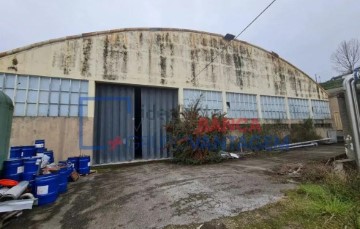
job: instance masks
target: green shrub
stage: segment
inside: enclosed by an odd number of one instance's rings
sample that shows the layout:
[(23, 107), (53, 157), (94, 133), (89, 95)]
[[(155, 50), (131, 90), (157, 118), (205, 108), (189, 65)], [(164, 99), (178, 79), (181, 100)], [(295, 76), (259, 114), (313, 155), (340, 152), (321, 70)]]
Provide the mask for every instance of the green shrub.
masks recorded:
[(320, 139), (320, 137), (316, 132), (313, 124), (313, 120), (309, 118), (305, 120), (304, 120), (302, 124), (296, 124), (291, 126), (290, 136), (291, 140), (292, 143), (298, 142), (314, 140)]
[(221, 161), (220, 150), (227, 147), (223, 145), (226, 144), (226, 135), (228, 131), (227, 120), (224, 113), (216, 113), (209, 117), (202, 114), (199, 104), (199, 99), (193, 105), (188, 108), (184, 108), (182, 113), (178, 109), (173, 112), (173, 119), (165, 126), (169, 136), (167, 145), (173, 154), (174, 161), (189, 164), (200, 164)]

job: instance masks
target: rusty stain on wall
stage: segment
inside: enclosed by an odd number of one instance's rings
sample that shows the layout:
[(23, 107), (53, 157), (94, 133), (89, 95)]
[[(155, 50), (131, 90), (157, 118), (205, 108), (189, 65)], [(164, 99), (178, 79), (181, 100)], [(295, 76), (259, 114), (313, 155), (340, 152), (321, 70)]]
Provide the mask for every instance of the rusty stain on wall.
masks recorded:
[(234, 67), (235, 71), (236, 81), (237, 86), (241, 87), (239, 88), (242, 89), (244, 85), (244, 83), (242, 77), (242, 68), (241, 70), (242, 65), (241, 58), (239, 54), (233, 54), (233, 58), (235, 69)]
[(116, 35), (111, 35), (105, 36), (103, 47), (103, 78), (109, 80), (126, 79), (128, 55), (127, 48), (125, 42), (125, 37), (120, 38), (120, 36), (115, 34)]
[(81, 75), (84, 76), (89, 77), (91, 76), (91, 72), (89, 70), (90, 66), (89, 63), (91, 54), (92, 44), (92, 39), (90, 38), (88, 38), (83, 40), (83, 55), (81, 71)]
[(67, 40), (65, 49), (61, 54), (62, 59), (61, 66), (61, 67), (63, 70), (64, 75), (69, 75), (72, 70), (75, 66), (76, 64), (75, 59), (76, 61), (76, 56), (78, 49), (78, 41), (76, 40), (72, 41), (68, 41)]
[(166, 84), (166, 68), (167, 70), (166, 63), (166, 57), (160, 56), (160, 60), (161, 74), (161, 84)]
[(11, 62), (11, 64), (8, 68), (8, 70), (15, 70), (13, 71), (17, 72), (17, 67), (18, 61), (16, 57), (14, 57)]

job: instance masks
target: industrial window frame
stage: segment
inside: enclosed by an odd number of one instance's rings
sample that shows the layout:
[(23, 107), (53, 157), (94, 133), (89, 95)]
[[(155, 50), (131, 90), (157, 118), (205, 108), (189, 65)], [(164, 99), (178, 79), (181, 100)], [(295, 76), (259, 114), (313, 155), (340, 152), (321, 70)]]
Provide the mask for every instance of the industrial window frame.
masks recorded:
[(14, 116), (25, 117), (23, 116), (40, 117), (78, 117), (80, 114), (80, 109), (83, 109), (82, 115), (87, 117), (87, 104), (79, 104), (80, 97), (88, 97), (88, 81), (84, 80), (70, 79), (54, 77), (20, 75), (14, 74), (0, 73), (0, 90), (3, 90), (14, 102), (15, 107)]
[(311, 100), (311, 107), (313, 115), (313, 119), (331, 119), (330, 106), (329, 101), (319, 100)]
[(290, 117), (293, 120), (302, 120), (310, 118), (310, 108), (308, 99), (292, 98), (288, 98), (288, 105)]
[(258, 118), (257, 96), (253, 94), (238, 93), (230, 92), (226, 92), (226, 101), (228, 108), (227, 113), (227, 117), (232, 118)]
[(260, 95), (260, 101), (262, 116), (263, 119), (277, 120), (280, 119), (288, 119), (287, 114), (285, 101), (285, 97), (274, 96)]
[(201, 110), (204, 114), (205, 115), (210, 117), (212, 114), (216, 113), (223, 112), (223, 103), (222, 92), (218, 91), (207, 90), (191, 89), (183, 89), (183, 97), (184, 107), (187, 108), (191, 106), (199, 97), (200, 99), (200, 106)]

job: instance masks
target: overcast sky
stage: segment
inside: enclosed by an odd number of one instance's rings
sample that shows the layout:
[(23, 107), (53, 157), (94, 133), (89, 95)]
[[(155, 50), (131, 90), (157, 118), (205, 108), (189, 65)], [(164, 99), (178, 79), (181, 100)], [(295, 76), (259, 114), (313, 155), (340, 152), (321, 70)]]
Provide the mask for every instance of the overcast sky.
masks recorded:
[[(236, 35), (259, 13), (269, 4), (271, 0), (131, 0), (56, 0), (0, 0), (1, 13), (0, 26), (0, 52), (9, 50), (40, 41), (88, 32), (133, 27), (170, 27), (191, 29), (223, 34), (230, 33)], [(275, 52), (314, 78), (315, 74), (320, 75), (322, 82), (337, 74), (332, 68), (330, 60), (331, 53), (335, 50), (341, 41), (353, 38), (360, 39), (360, 0), (277, 0), (239, 39)]]

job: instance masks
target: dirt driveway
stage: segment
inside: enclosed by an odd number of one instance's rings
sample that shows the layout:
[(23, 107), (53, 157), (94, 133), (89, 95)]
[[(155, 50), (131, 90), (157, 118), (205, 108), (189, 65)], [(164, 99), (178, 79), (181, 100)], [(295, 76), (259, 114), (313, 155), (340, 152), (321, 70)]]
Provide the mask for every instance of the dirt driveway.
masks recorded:
[(168, 225), (198, 223), (226, 216), (232, 216), (244, 211), (250, 210), (278, 200), (282, 195), (281, 190), (293, 188), (293, 184), (280, 183), (271, 176), (271, 169), (284, 163), (302, 162), (333, 157), (344, 152), (343, 146), (329, 145), (291, 151), (271, 156), (231, 160), (218, 164), (198, 166), (188, 166), (178, 165), (167, 162), (152, 163), (129, 166), (114, 167), (100, 170), (99, 173), (83, 177), (77, 182), (69, 184), (69, 192), (60, 196), (55, 204), (48, 206), (36, 207), (32, 210), (27, 211), (17, 219), (13, 220), (7, 227), (12, 228), (126, 228), (160, 228)]

